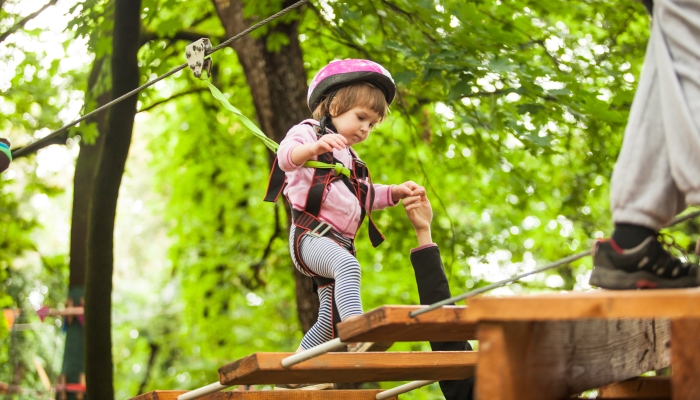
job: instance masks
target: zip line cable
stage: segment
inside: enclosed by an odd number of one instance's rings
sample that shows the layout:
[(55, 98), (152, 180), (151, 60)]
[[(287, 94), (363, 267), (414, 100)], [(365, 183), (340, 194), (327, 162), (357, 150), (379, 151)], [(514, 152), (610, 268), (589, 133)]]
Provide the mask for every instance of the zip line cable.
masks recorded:
[[(409, 313), (410, 317), (414, 318), (419, 315), (432, 311), (446, 305), (449, 305), (458, 301), (473, 297), (486, 292), (516, 281), (528, 276), (535, 274), (567, 264), (582, 258), (591, 254), (591, 249), (570, 256), (534, 270), (516, 275), (512, 277), (491, 284), (435, 303), (427, 307)], [(686, 221), (700, 216), (700, 210), (677, 218), (667, 227), (671, 227)]]
[[(45, 142), (53, 138), (94, 115), (110, 107), (168, 77), (188, 67), (187, 62), (162, 75), (108, 103), (79, 118), (42, 138), (24, 147), (17, 149), (12, 152), (12, 158), (16, 158), (31, 152)], [(301, 0), (296, 3), (263, 20), (223, 42), (206, 53), (205, 57), (217, 51), (238, 39), (301, 6), (310, 0)]]

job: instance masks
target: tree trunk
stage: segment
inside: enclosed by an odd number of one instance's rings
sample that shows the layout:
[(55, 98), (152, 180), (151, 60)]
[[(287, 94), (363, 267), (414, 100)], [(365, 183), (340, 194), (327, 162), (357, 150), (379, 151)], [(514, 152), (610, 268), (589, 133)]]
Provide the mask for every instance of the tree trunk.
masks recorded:
[[(75, 168), (72, 215), (68, 294), (68, 301), (77, 306), (82, 304), (84, 296), (85, 275), (87, 260), (87, 248), (88, 216), (90, 200), (93, 192), (95, 173), (104, 140), (107, 127), (107, 112), (97, 114), (89, 121), (96, 123), (99, 134), (94, 143), (89, 144), (83, 139), (80, 144), (80, 150)], [(66, 338), (62, 369), (66, 383), (80, 383), (80, 375), (85, 373), (84, 346), (84, 333), (82, 324), (75, 318), (67, 318), (66, 323)], [(90, 104), (95, 90), (99, 85), (98, 80), (106, 58), (95, 59), (88, 81), (88, 87), (86, 93), (86, 104)], [(109, 90), (97, 95), (95, 109), (111, 100)], [(65, 399), (70, 400), (76, 400), (76, 393), (67, 393)], [(62, 393), (57, 393), (57, 398), (64, 398)]]
[[(108, 119), (108, 128), (104, 138), (104, 148), (97, 167), (92, 201), (89, 208), (88, 250), (85, 298), (85, 336), (87, 399), (103, 399), (110, 400), (114, 399), (113, 376), (113, 366), (111, 348), (111, 305), (113, 262), (113, 239), (118, 193), (129, 149), (136, 110), (137, 97), (133, 96), (112, 107)], [(112, 98), (116, 98), (137, 87), (139, 82), (137, 55), (139, 43), (141, 0), (115, 0), (115, 6), (112, 61)]]
[[(309, 117), (310, 113), (306, 106), (307, 81), (300, 45), (298, 39), (298, 19), (287, 23), (280, 23), (269, 29), (267, 34), (256, 39), (248, 35), (232, 43), (242, 65), (253, 99), (259, 123), (263, 132), (277, 142), (281, 141), (292, 126)], [(290, 263), (290, 267), (295, 273), (297, 307), (299, 319), (304, 332), (308, 331), (315, 322), (319, 305), (317, 296), (312, 292), (312, 280), (298, 272)], [(228, 37), (233, 36), (251, 25), (251, 21), (243, 18), (243, 0), (212, 0)], [(268, 51), (266, 45), (268, 35), (278, 32), (284, 34), (289, 40), (289, 44), (274, 52)], [(295, 0), (285, 0), (282, 7), (287, 7), (296, 2)], [(288, 228), (291, 218), (287, 209)]]

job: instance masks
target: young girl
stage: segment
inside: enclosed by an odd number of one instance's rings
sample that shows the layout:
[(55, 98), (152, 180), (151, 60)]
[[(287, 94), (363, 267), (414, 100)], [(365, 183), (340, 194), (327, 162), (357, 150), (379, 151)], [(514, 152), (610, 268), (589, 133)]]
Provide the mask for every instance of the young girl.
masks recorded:
[[(313, 277), (318, 289), (320, 304), (318, 320), (303, 338), (299, 350), (308, 349), (330, 340), (335, 336), (334, 325), (350, 317), (363, 313), (360, 292), (361, 268), (355, 256), (354, 237), (365, 216), (369, 219), (370, 240), (376, 248), (384, 239), (371, 219), (371, 211), (396, 205), (398, 201), (412, 193), (406, 184), (386, 186), (372, 183), (368, 170), (351, 147), (367, 139), (373, 127), (385, 118), (396, 91), (395, 85), (388, 71), (373, 61), (351, 59), (332, 62), (320, 70), (311, 82), (307, 99), (314, 118), (303, 121), (289, 130), (278, 151), (266, 199), (273, 202), (282, 190), (292, 207), (293, 225), (290, 234), (290, 248), (294, 265), (304, 274)], [(332, 164), (335, 168), (310, 168), (302, 165), (309, 160)]]

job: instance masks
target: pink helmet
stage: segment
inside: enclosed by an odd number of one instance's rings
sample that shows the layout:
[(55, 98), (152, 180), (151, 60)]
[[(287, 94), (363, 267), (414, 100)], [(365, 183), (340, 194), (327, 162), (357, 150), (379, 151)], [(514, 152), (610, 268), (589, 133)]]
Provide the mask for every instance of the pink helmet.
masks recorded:
[(396, 87), (390, 73), (383, 67), (379, 64), (372, 61), (360, 59), (348, 59), (344, 60), (333, 61), (324, 67), (316, 74), (311, 83), (308, 91), (307, 100), (309, 108), (312, 112), (323, 99), (323, 95), (330, 91), (355, 82), (368, 82), (376, 86), (384, 93), (387, 103), (391, 104), (395, 96), (396, 91)]

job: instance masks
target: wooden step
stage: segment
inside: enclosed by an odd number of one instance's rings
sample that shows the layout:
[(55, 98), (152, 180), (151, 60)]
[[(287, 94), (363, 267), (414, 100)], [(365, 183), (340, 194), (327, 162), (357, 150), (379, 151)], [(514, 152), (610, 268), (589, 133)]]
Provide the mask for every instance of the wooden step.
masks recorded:
[(643, 399), (648, 400), (667, 400), (671, 399), (671, 377), (640, 377), (604, 386), (599, 389), (597, 399), (621, 399), (630, 400), (632, 399), (639, 400)]
[(459, 306), (446, 306), (414, 318), (410, 317), (409, 313), (423, 307), (419, 306), (405, 306), (389, 305), (372, 310), (362, 315), (338, 324), (338, 335), (343, 342), (399, 342), (422, 341), (459, 341), (476, 339), (476, 323), (468, 320), (467, 307)]
[[(376, 395), (382, 390), (290, 390), (286, 391), (276, 390), (267, 390), (265, 391), (250, 391), (246, 392), (232, 391), (224, 391), (204, 396), (199, 399), (203, 400), (374, 400)], [(186, 391), (155, 391), (143, 394), (131, 399), (132, 400), (176, 400), (179, 395), (186, 393)], [(388, 400), (397, 400), (399, 397), (393, 397)]]
[(502, 297), (479, 297), (467, 300), (470, 308), (468, 319), (475, 321), (494, 319), (501, 321), (526, 321), (565, 320), (589, 318), (613, 319), (626, 318), (700, 318), (700, 288), (685, 289), (621, 291), (598, 290), (583, 292), (556, 293)]
[(477, 359), (477, 352), (400, 352), (378, 353), (328, 353), (285, 369), (281, 365), (281, 360), (294, 353), (265, 353), (261, 352), (249, 356), (219, 368), (219, 380), (222, 385), (293, 383), (329, 383), (374, 382), (424, 380), (451, 380), (467, 378), (473, 376)]

